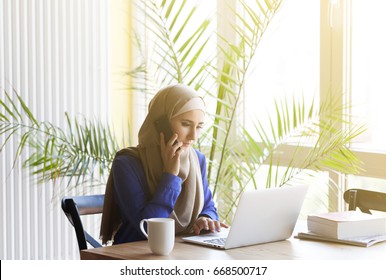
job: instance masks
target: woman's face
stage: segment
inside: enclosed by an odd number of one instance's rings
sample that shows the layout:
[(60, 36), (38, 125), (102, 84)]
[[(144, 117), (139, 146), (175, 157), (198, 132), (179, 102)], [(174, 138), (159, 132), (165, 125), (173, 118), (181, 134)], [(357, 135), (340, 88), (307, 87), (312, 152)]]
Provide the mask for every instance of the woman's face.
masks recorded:
[(183, 143), (182, 147), (187, 148), (193, 144), (197, 140), (202, 129), (203, 128), (205, 115), (203, 111), (199, 110), (192, 110), (177, 116), (171, 119), (171, 125), (173, 132), (178, 135), (177, 141)]

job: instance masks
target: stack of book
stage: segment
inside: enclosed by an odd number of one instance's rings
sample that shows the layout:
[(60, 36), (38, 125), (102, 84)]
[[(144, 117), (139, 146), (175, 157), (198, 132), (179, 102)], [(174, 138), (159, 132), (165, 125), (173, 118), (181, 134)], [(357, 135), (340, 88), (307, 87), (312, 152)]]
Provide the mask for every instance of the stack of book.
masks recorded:
[(336, 242), (354, 245), (367, 247), (382, 241), (386, 241), (386, 218), (369, 214), (363, 213), (359, 211), (345, 211), (341, 212), (334, 212), (308, 215), (307, 221), (308, 233), (300, 232), (296, 238)]

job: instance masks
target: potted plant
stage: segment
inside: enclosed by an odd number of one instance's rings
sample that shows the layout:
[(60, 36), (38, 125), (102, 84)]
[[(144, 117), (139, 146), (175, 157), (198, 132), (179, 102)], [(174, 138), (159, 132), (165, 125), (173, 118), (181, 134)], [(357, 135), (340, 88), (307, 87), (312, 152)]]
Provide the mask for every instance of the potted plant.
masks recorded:
[[(357, 173), (361, 164), (349, 148), (349, 142), (363, 131), (363, 127), (345, 122), (347, 116), (342, 116), (342, 105), (332, 98), (317, 105), (316, 100), (308, 104), (302, 99), (275, 100), (275, 106), (268, 114), (269, 123), (254, 122), (255, 133), (260, 137), (256, 139), (237, 118), (237, 112), (253, 58), (258, 50), (259, 42), (281, 4), (282, 0), (270, 1), (257, 1), (250, 4), (240, 1), (243, 14), (231, 7), (229, 11), (235, 20), (230, 24), (238, 38), (228, 39), (222, 34), (215, 34), (210, 30), (211, 19), (195, 20), (197, 10), (186, 1), (140, 1), (139, 9), (147, 20), (143, 25), (154, 38), (151, 55), (147, 54), (140, 33), (136, 35), (137, 48), (142, 58), (127, 74), (132, 77), (131, 88), (143, 93), (154, 92), (162, 86), (173, 83), (182, 83), (193, 87), (204, 93), (209, 105), (210, 126), (200, 139), (198, 145), (208, 158), (208, 176), (215, 198), (220, 205), (220, 217), (229, 221), (234, 206), (240, 193), (249, 185), (255, 188), (287, 185), (301, 179), (303, 175), (312, 175), (313, 171), (324, 170), (346, 173)], [(76, 186), (88, 182), (94, 184), (99, 177), (103, 184), (115, 153), (120, 147), (108, 125), (83, 119), (72, 119), (66, 114), (67, 126), (65, 130), (46, 122), (38, 121), (18, 94), (5, 92), (4, 98), (0, 103), (4, 113), (0, 113), (0, 135), (5, 135), (5, 140), (0, 147), (0, 151), (11, 137), (21, 135), (15, 159), (28, 147), (32, 151), (24, 162), (40, 180), (55, 180), (67, 177), (67, 184)], [(267, 170), (264, 186), (258, 186), (254, 178), (264, 166)], [(207, 52), (214, 35), (217, 39), (215, 54)], [(281, 161), (284, 146), (286, 150), (285, 156), (290, 159), (284, 167)], [(289, 146), (288, 139), (293, 139)]]

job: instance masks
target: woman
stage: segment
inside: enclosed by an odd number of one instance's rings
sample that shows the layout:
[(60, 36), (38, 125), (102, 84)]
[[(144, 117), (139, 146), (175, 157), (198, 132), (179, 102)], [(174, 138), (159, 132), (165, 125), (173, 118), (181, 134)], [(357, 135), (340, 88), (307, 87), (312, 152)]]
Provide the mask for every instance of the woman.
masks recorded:
[[(183, 234), (191, 232), (198, 234), (203, 230), (218, 231), (226, 225), (218, 221), (218, 217), (206, 177), (206, 161), (204, 155), (191, 147), (203, 126), (205, 114), (205, 106), (203, 101), (193, 89), (182, 85), (174, 85), (161, 89), (150, 102), (148, 114), (139, 132), (139, 146), (125, 149), (118, 152), (113, 162), (106, 189), (105, 200), (102, 218), (101, 233), (102, 243), (106, 244), (110, 239), (115, 244), (145, 239), (139, 228), (140, 219), (155, 217), (170, 217), (174, 219), (176, 234)], [(171, 127), (172, 132), (171, 139), (165, 139), (166, 130), (159, 132), (156, 127), (156, 123), (165, 115)]]

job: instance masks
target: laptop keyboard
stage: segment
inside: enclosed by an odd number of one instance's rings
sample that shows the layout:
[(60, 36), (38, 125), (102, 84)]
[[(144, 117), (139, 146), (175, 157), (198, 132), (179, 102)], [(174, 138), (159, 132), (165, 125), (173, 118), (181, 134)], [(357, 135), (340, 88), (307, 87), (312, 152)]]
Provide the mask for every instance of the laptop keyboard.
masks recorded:
[(218, 245), (222, 246), (225, 245), (226, 239), (227, 238), (212, 238), (214, 239), (208, 239), (203, 241), (206, 243), (212, 244), (214, 245)]

